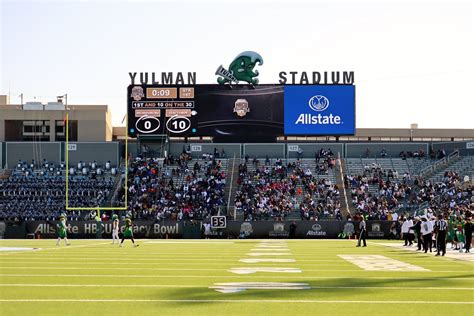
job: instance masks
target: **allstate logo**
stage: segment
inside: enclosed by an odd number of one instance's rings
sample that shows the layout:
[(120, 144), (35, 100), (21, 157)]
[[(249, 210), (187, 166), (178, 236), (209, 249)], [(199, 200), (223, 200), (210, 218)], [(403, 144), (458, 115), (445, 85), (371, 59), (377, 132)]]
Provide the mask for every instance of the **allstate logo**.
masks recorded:
[(311, 109), (318, 112), (323, 111), (327, 109), (329, 105), (329, 99), (326, 97), (322, 95), (316, 95), (310, 98), (308, 103)]
[(313, 226), (312, 224), (312, 229), (315, 231), (320, 231), (322, 227), (320, 227), (322, 226), (318, 224), (314, 224)]

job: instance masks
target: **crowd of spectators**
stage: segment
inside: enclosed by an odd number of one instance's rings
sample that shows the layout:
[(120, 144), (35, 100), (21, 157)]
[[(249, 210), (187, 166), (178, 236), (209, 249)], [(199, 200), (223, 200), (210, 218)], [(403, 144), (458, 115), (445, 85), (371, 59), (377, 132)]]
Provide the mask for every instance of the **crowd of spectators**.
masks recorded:
[[(29, 164), (20, 161), (15, 169), (7, 179), (0, 180), (0, 219), (10, 221), (39, 220), (55, 220), (61, 213), (66, 213), (70, 220), (79, 219), (88, 212), (74, 211), (65, 212), (65, 191), (66, 185), (64, 164), (56, 166), (46, 161), (38, 165), (33, 161)], [(92, 169), (92, 165), (84, 166), (86, 170), (82, 174), (82, 165), (80, 175), (70, 175), (69, 179), (68, 206), (73, 207), (99, 207), (110, 195), (114, 186), (114, 177), (96, 174), (99, 165), (95, 164)]]
[[(375, 164), (373, 166), (364, 170), (363, 174), (359, 175), (350, 175), (345, 177), (345, 185), (350, 188), (352, 201), (357, 213), (361, 214), (370, 220), (392, 220), (395, 213), (401, 214), (406, 211), (411, 209), (415, 210), (422, 205), (426, 205), (426, 209), (430, 212), (435, 213), (452, 214), (459, 216), (468, 211), (472, 212), (474, 206), (473, 189), (469, 182), (464, 182), (462, 178), (456, 173), (451, 171), (446, 172), (441, 182), (435, 183), (430, 180), (424, 180), (420, 178), (416, 178), (411, 181), (409, 174), (404, 174), (403, 178), (396, 178), (393, 173), (387, 172)], [(370, 190), (371, 185), (373, 189)]]
[[(300, 160), (284, 164), (282, 160), (278, 159), (272, 165), (267, 157), (264, 165), (260, 165), (257, 159), (253, 159), (254, 170), (248, 171), (248, 164), (249, 160), (246, 156), (244, 163), (239, 165), (239, 177), (237, 181), (239, 188), (236, 195), (235, 204), (237, 212), (243, 212), (246, 221), (275, 219), (273, 220), (282, 220), (293, 212), (297, 212), (302, 220), (317, 220), (322, 217), (340, 217), (339, 188), (327, 178), (317, 178), (314, 174), (327, 173), (327, 169), (322, 169), (318, 160), (314, 171)], [(331, 161), (332, 157), (320, 156), (321, 163), (327, 162), (326, 166), (328, 169), (334, 166)]]
[[(137, 157), (131, 163), (129, 169), (128, 196), (128, 210), (133, 218), (157, 220), (165, 219), (180, 220), (206, 219), (213, 215), (217, 215), (220, 206), (224, 204), (224, 192), (226, 176), (221, 160), (216, 160), (213, 155), (208, 155), (199, 160), (192, 160), (189, 154), (184, 152), (178, 157), (169, 156), (163, 160), (152, 158)], [(123, 202), (125, 192), (122, 192), (121, 197)]]

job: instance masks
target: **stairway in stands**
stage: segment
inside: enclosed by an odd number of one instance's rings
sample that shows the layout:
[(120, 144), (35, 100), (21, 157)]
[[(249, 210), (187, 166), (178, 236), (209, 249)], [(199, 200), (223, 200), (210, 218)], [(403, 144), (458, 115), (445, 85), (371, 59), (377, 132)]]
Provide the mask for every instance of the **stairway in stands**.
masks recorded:
[[(239, 170), (240, 158), (235, 158), (235, 157), (228, 160), (227, 164), (226, 179), (226, 185), (224, 191), (225, 202), (225, 206), (227, 206), (226, 211), (227, 209), (226, 215), (229, 216), (234, 217), (235, 198), (238, 187), (237, 183), (239, 175)], [(220, 214), (223, 215), (225, 214)]]
[(467, 156), (465, 157), (460, 157), (454, 161), (455, 160), (451, 160), (451, 162), (445, 165), (441, 168), (435, 171), (429, 178), (432, 182), (436, 183), (437, 182), (441, 182), (443, 178), (446, 171), (453, 171), (457, 173), (462, 179), (466, 176), (469, 176), (471, 181), (473, 180), (474, 172), (474, 156)]
[[(337, 159), (336, 164), (336, 183), (339, 188), (341, 193), (339, 197), (341, 206), (341, 213), (344, 219), (349, 214), (355, 214), (355, 206), (351, 202), (351, 191), (349, 187), (346, 188), (344, 184), (344, 171), (346, 170), (345, 163), (344, 159)], [(338, 171), (342, 170), (342, 173)]]

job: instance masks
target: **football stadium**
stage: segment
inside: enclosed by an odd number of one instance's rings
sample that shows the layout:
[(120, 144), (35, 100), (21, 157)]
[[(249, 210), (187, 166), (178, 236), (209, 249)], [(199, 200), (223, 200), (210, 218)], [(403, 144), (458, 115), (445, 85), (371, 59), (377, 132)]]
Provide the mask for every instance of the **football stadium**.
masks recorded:
[(404, 3), (345, 1), (326, 2), (320, 1), (96, 1), (7, 1), (0, 3), (1, 47), (0, 120), (0, 315), (11, 315), (213, 315), (474, 315), (474, 286), (473, 223), (474, 217), (474, 118), (472, 90), (473, 5), (470, 1), (430, 3), (424, 0)]

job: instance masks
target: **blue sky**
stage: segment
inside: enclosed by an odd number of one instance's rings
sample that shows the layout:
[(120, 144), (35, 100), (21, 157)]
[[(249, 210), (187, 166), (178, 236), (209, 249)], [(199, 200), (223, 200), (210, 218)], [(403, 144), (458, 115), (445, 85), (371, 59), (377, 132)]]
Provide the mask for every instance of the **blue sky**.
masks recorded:
[(128, 72), (196, 71), (198, 83), (215, 83), (215, 69), (221, 64), (226, 67), (237, 54), (246, 50), (255, 50), (264, 57), (264, 65), (259, 67), (261, 83), (277, 83), (279, 71), (322, 71), (341, 70), (354, 71), (357, 88), (357, 127), (409, 127), (409, 123), (418, 123), (423, 128), (473, 128), (473, 72), (473, 6), (471, 1), (441, 1), (434, 5), (426, 1), (373, 2), (347, 1), (277, 1), (104, 1), (2, 1), (0, 9), (1, 94), (10, 94), (12, 103), (19, 103), (18, 94), (23, 93), (26, 100), (54, 101), (56, 95), (68, 94), (70, 104), (108, 104), (112, 112), (114, 125), (120, 125), (126, 110), (126, 88), (129, 83)]

